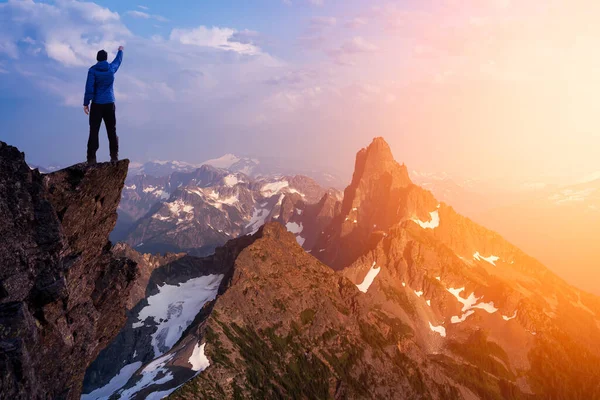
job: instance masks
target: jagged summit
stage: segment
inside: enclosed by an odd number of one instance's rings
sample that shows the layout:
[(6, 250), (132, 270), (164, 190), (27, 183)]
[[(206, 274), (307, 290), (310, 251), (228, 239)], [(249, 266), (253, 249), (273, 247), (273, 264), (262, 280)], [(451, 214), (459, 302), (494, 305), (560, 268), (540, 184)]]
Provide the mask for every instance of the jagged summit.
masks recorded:
[(357, 153), (355, 170), (352, 181), (345, 191), (340, 214), (324, 232), (311, 252), (327, 264), (336, 269), (340, 269), (348, 265), (358, 257), (358, 251), (368, 243), (373, 232), (383, 232), (398, 223), (414, 216), (427, 218), (428, 214), (423, 212), (423, 209), (434, 209), (438, 204), (431, 193), (413, 184), (410, 179), (407, 168), (394, 160), (390, 147), (383, 138), (378, 137), (367, 147)]
[(371, 176), (383, 173), (388, 173), (397, 174), (395, 183), (400, 185), (405, 186), (411, 183), (407, 170), (405, 165), (400, 165), (394, 158), (389, 145), (383, 137), (376, 137), (368, 147), (360, 150), (357, 154), (355, 166), (355, 171), (352, 184), (357, 184), (360, 179), (367, 179)]
[(78, 399), (85, 368), (120, 329), (125, 317), (125, 305), (130, 287), (136, 276), (136, 264), (127, 259), (117, 258), (111, 254), (108, 236), (118, 218), (116, 212), (127, 171), (128, 161), (91, 167), (80, 164), (46, 175), (30, 169), (24, 161), (24, 153), (0, 141), (0, 266), (0, 385), (3, 398), (19, 399), (46, 398)]

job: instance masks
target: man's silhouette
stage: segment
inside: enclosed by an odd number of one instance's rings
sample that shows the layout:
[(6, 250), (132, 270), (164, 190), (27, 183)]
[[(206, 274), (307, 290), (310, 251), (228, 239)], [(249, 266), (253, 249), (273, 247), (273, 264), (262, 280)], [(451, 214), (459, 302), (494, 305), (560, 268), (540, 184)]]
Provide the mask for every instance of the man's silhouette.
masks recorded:
[[(123, 46), (120, 46), (116, 57), (112, 63), (107, 63), (108, 53), (104, 50), (100, 50), (97, 54), (97, 63), (89, 69), (86, 84), (84, 100), (84, 111), (89, 117), (90, 131), (87, 149), (87, 160), (88, 164), (92, 165), (96, 163), (96, 153), (99, 147), (99, 132), (102, 120), (104, 121), (108, 136), (110, 152), (111, 162), (117, 161), (119, 149), (118, 144), (118, 137), (116, 133), (115, 97), (113, 89), (114, 77), (123, 59)], [(89, 107), (90, 100), (92, 102), (91, 111)]]

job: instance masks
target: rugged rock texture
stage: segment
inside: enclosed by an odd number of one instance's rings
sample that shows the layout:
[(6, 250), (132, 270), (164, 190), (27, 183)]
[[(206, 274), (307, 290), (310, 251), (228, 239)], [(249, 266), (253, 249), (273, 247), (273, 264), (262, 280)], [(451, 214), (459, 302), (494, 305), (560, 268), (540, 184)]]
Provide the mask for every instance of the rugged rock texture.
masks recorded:
[(164, 255), (142, 254), (133, 249), (128, 245), (124, 243), (117, 243), (112, 250), (113, 255), (118, 258), (126, 258), (135, 262), (138, 266), (139, 276), (135, 281), (130, 291), (129, 297), (125, 307), (130, 310), (137, 305), (140, 301), (146, 297), (146, 290), (152, 275), (155, 270), (163, 266), (172, 264), (176, 261), (185, 257), (186, 253), (168, 253)]
[(128, 160), (114, 164), (102, 164), (89, 168), (79, 165), (47, 175), (29, 169), (22, 154), (15, 148), (0, 142), (0, 283), (0, 382), (2, 398), (19, 399), (75, 399), (79, 397), (81, 384), (86, 367), (118, 332), (125, 319), (125, 305), (129, 290), (136, 276), (136, 264), (128, 259), (116, 258), (111, 254), (108, 236), (118, 218), (116, 212), (127, 171)]
[[(210, 360), (211, 366), (173, 395), (176, 399), (249, 398), (261, 399), (292, 398), (324, 399), (395, 398), (402, 392), (402, 398), (459, 398), (459, 389), (443, 376), (439, 367), (426, 360), (426, 355), (414, 343), (412, 329), (386, 312), (372, 308), (355, 285), (302, 250), (295, 242), (294, 237), (279, 224), (273, 223), (263, 226), (255, 241), (238, 256), (232, 278), (225, 293), (217, 299), (210, 317), (196, 332), (206, 342), (204, 350)], [(189, 354), (197, 340), (187, 344)]]
[(295, 234), (298, 243), (306, 250), (311, 251), (314, 247), (318, 239), (336, 216), (340, 214), (341, 204), (340, 197), (333, 193), (326, 193), (318, 203), (314, 204), (307, 204), (301, 195), (295, 194), (287, 195), (282, 202), (280, 214), (275, 220), (285, 226), (290, 231)]
[(374, 233), (383, 233), (393, 225), (416, 216), (426, 221), (430, 214), (423, 212), (425, 208), (434, 210), (437, 204), (436, 200), (429, 192), (422, 190), (411, 182), (405, 165), (401, 165), (395, 161), (388, 144), (381, 138), (375, 138), (371, 145), (357, 153), (355, 170), (351, 184), (346, 188), (340, 213), (323, 233), (312, 250), (313, 254), (326, 264), (335, 269), (341, 269), (349, 265), (360, 256), (371, 241)]

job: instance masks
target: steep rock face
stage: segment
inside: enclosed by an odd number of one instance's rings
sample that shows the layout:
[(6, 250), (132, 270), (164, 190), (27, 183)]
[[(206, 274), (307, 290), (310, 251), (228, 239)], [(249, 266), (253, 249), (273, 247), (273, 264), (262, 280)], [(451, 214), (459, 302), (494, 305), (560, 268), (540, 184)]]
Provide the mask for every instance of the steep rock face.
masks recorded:
[(415, 217), (428, 220), (430, 215), (422, 210), (426, 209), (434, 211), (438, 203), (430, 193), (413, 184), (410, 180), (406, 166), (401, 165), (394, 160), (388, 144), (381, 138), (376, 138), (368, 147), (357, 154), (355, 170), (351, 184), (346, 188), (340, 213), (323, 233), (312, 250), (313, 254), (325, 263), (335, 269), (341, 269), (351, 264), (371, 241), (373, 233), (384, 232), (397, 223)]
[(340, 214), (341, 204), (339, 197), (332, 193), (326, 193), (318, 203), (314, 204), (307, 204), (301, 196), (297, 194), (291, 194), (286, 196), (282, 202), (280, 214), (276, 221), (286, 227), (288, 231), (294, 233), (299, 244), (306, 250), (311, 251), (315, 245), (317, 240), (335, 217)]
[(127, 310), (131, 310), (136, 305), (146, 296), (146, 289), (155, 270), (163, 266), (172, 264), (176, 261), (186, 256), (186, 253), (168, 253), (164, 255), (156, 254), (142, 254), (133, 249), (125, 243), (117, 243), (112, 250), (113, 255), (119, 258), (126, 258), (135, 262), (138, 267), (139, 276), (134, 283), (130, 291), (129, 297), (126, 306)]
[(116, 212), (127, 171), (128, 161), (122, 161), (116, 164), (102, 164), (89, 168), (79, 165), (47, 175), (42, 175), (36, 170), (30, 170), (24, 160), (24, 155), (15, 148), (0, 142), (0, 235), (3, 239), (0, 248), (0, 361), (2, 397), (21, 399), (37, 398), (74, 399), (79, 397), (81, 384), (86, 367), (119, 330), (125, 318), (125, 305), (130, 287), (136, 276), (136, 264), (127, 259), (113, 257), (107, 237), (116, 223)]

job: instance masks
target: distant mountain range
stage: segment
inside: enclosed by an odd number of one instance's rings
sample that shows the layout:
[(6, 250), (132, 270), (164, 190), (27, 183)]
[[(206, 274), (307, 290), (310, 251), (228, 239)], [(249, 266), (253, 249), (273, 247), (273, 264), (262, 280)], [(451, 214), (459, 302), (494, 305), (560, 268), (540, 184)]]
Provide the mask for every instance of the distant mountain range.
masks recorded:
[(308, 204), (317, 203), (325, 198), (341, 199), (341, 193), (334, 189), (326, 190), (311, 179), (303, 176), (286, 176), (254, 179), (244, 174), (205, 165), (191, 172), (176, 172), (164, 177), (153, 177), (146, 175), (139, 175), (128, 178), (123, 191), (123, 198), (119, 210), (121, 219), (111, 237), (116, 241), (123, 240), (141, 252), (184, 252), (195, 255), (206, 255), (212, 253), (215, 248), (238, 236), (256, 232), (265, 222), (279, 218), (284, 200), (288, 195)]
[(268, 178), (286, 175), (303, 175), (313, 179), (323, 186), (328, 187), (341, 188), (344, 186), (344, 182), (339, 173), (328, 171), (324, 168), (310, 167), (302, 166), (302, 164), (274, 158), (265, 158), (241, 157), (231, 154), (227, 154), (219, 158), (208, 160), (198, 164), (194, 164), (178, 161), (151, 161), (144, 163), (132, 163), (130, 170), (130, 176), (141, 175), (145, 174), (156, 177), (162, 177), (170, 175), (175, 172), (191, 172), (206, 165), (211, 166), (215, 168), (227, 170), (233, 173), (240, 173), (253, 178)]

